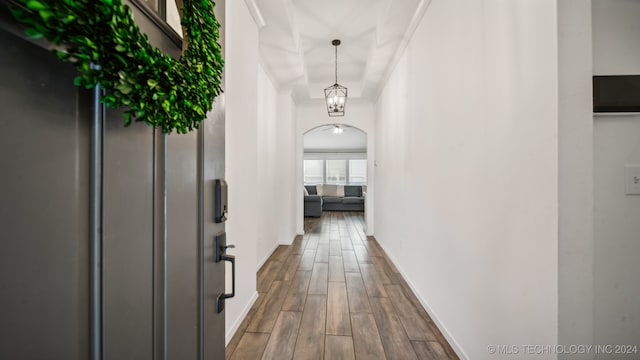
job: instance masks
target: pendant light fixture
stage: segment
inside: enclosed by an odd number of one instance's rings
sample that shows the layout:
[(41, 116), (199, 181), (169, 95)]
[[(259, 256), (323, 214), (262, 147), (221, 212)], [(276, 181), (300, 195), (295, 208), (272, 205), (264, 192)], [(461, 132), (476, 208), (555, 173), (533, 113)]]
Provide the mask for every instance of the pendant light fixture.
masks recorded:
[(328, 114), (331, 117), (344, 116), (347, 98), (347, 88), (338, 84), (337, 73), (337, 49), (341, 42), (340, 40), (336, 39), (332, 41), (332, 44), (335, 48), (335, 84), (325, 89), (324, 90)]

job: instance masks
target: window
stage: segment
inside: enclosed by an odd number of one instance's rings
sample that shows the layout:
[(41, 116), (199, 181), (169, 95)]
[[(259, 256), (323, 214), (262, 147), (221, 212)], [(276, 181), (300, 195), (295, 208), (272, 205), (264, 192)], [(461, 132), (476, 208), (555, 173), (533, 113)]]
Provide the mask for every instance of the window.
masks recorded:
[(150, 6), (154, 11), (158, 12), (159, 9), (158, 4), (158, 0), (143, 0), (143, 2)]
[(304, 183), (310, 185), (320, 184), (324, 183), (324, 160), (304, 160)]
[(179, 12), (176, 3), (172, 0), (168, 0), (166, 3), (166, 20), (169, 25), (181, 38), (183, 36), (181, 22)]
[[(182, 29), (178, 9), (175, 0), (132, 0), (133, 4), (146, 15), (159, 27), (165, 31), (170, 36), (175, 38), (174, 41), (179, 41), (182, 36)], [(179, 37), (174, 37), (176, 33)]]
[(366, 185), (367, 181), (367, 160), (349, 160), (349, 179), (348, 183), (356, 185)]
[(304, 160), (304, 183), (307, 185), (324, 184), (345, 185), (353, 184), (354, 185), (367, 185), (367, 160), (362, 159), (352, 160), (341, 159), (335, 160), (331, 160)]
[(327, 172), (325, 182), (327, 184), (345, 184), (347, 180), (347, 160), (326, 160), (327, 166)]

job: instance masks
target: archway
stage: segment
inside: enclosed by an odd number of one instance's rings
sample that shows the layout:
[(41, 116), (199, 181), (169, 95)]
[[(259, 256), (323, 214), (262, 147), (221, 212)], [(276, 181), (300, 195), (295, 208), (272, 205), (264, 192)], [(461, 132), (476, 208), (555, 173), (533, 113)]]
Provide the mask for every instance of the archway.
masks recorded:
[[(372, 159), (370, 148), (370, 135), (364, 130), (356, 126), (342, 123), (327, 123), (308, 128), (300, 134), (301, 142), (300, 141), (298, 164), (300, 176), (299, 185), (318, 185), (328, 187), (336, 187), (342, 190), (347, 189), (362, 189), (362, 204), (345, 206), (327, 204), (323, 205), (324, 210), (335, 210), (360, 211), (360, 205), (365, 214), (365, 231), (370, 235), (372, 231), (372, 222), (373, 200), (368, 186), (373, 179)], [(304, 197), (302, 197), (298, 209), (299, 224), (304, 223)]]

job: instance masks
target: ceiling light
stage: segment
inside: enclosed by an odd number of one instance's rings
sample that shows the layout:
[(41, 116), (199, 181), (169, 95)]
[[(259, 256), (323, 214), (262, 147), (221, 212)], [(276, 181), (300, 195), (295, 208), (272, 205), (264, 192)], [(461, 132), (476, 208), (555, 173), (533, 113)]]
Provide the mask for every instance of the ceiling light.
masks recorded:
[(336, 39), (332, 41), (332, 44), (335, 48), (335, 84), (325, 89), (324, 89), (327, 107), (328, 115), (331, 117), (340, 116), (344, 116), (345, 112), (345, 108), (347, 99), (347, 88), (338, 84), (337, 73), (337, 47), (341, 44), (341, 40)]
[(336, 124), (333, 130), (333, 134), (334, 134), (338, 135), (343, 133), (343, 131), (342, 127), (341, 127), (337, 125)]

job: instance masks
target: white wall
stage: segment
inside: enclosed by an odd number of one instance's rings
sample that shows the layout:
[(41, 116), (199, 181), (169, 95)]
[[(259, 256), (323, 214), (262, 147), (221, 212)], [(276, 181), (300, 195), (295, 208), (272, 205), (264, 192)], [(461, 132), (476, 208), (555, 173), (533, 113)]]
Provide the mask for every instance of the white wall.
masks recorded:
[[(226, 224), (227, 243), (236, 245), (236, 249), (229, 249), (229, 253), (237, 257), (236, 272), (236, 296), (226, 301), (226, 338), (227, 344), (257, 296), (256, 287), (257, 232), (255, 225), (258, 214), (255, 206), (257, 194), (257, 158), (258, 93), (257, 89), (258, 63), (258, 30), (244, 3), (239, 1), (227, 1), (226, 6), (226, 52), (225, 75), (226, 122), (225, 144), (226, 148), (225, 168), (228, 185), (229, 219)], [(231, 270), (227, 267), (227, 276)], [(229, 290), (229, 280), (226, 286)]]
[(257, 82), (258, 90), (258, 113), (257, 136), (257, 166), (258, 172), (256, 186), (258, 190), (257, 200), (254, 204), (257, 212), (257, 217), (254, 225), (257, 230), (257, 248), (256, 271), (261, 266), (277, 245), (277, 220), (274, 215), (276, 209), (267, 210), (269, 204), (275, 205), (279, 195), (276, 190), (278, 185), (275, 176), (277, 170), (275, 165), (277, 157), (276, 142), (278, 128), (276, 123), (277, 93), (263, 68), (259, 66)]
[[(593, 214), (593, 150), (592, 69), (591, 2), (582, 0), (564, 0), (558, 2), (559, 50), (559, 228), (559, 272), (558, 276), (559, 316), (558, 343), (564, 345), (593, 344), (594, 329), (593, 316), (594, 227)], [(586, 354), (575, 354), (558, 356), (563, 359), (593, 359), (595, 354), (591, 352)]]
[(367, 133), (367, 194), (365, 206), (366, 234), (373, 235), (375, 227), (374, 220), (375, 168), (374, 164), (375, 154), (375, 113), (373, 103), (349, 98), (344, 117), (331, 117), (327, 115), (326, 105), (323, 99), (306, 102), (296, 106), (295, 120), (297, 124), (295, 140), (296, 152), (296, 179), (297, 189), (296, 202), (297, 206), (296, 215), (296, 229), (298, 234), (303, 234), (304, 220), (303, 177), (304, 133), (319, 126), (329, 124), (343, 124), (353, 126)]
[(637, 17), (639, 12), (640, 0), (592, 0), (593, 14), (593, 70), (595, 75), (640, 74), (640, 43), (638, 39), (640, 32), (640, 22)]
[[(281, 224), (278, 238), (280, 242), (286, 244), (291, 242), (296, 234), (297, 195), (299, 192), (299, 183), (297, 183), (297, 170), (296, 139), (297, 125), (295, 117), (295, 104), (290, 93), (280, 91), (278, 94), (278, 121), (276, 125), (279, 130), (278, 135), (278, 140), (279, 148), (277, 160), (279, 170), (276, 175), (281, 183), (280, 185), (283, 190), (281, 198), (279, 198), (280, 206), (275, 208), (278, 213), (277, 218)], [(275, 207), (271, 206), (267, 210), (273, 209)]]
[[(599, 115), (595, 117), (595, 292), (594, 304), (595, 344), (640, 344), (640, 265), (638, 258), (640, 251), (640, 196), (626, 196), (624, 186), (624, 165), (640, 165), (640, 115)], [(593, 0), (593, 52), (594, 74), (640, 74), (640, 0)], [(638, 354), (603, 356), (599, 358), (624, 359), (637, 358)]]
[[(278, 244), (291, 244), (296, 234), (295, 222), (296, 210), (296, 172), (294, 104), (289, 94), (279, 92), (259, 62), (257, 27), (244, 2), (235, 1), (227, 3), (226, 14), (227, 31), (225, 96), (226, 100), (226, 173), (228, 185), (229, 217), (226, 226), (228, 243), (237, 246), (228, 252), (237, 256), (236, 297), (227, 301), (226, 312), (226, 341), (230, 340), (258, 295), (256, 291), (256, 273)], [(227, 272), (227, 289), (230, 285), (230, 268)]]
[(528, 358), (522, 354), (501, 356), (487, 352), (487, 345), (512, 344), (556, 344), (558, 333), (558, 204), (558, 98), (557, 1), (433, 0), (377, 102), (376, 144), (376, 237), (395, 262), (461, 356), (473, 359)]
[(260, 268), (279, 244), (291, 244), (296, 234), (294, 223), (296, 207), (295, 200), (295, 167), (295, 126), (293, 114), (294, 108), (291, 96), (287, 93), (279, 93), (263, 67), (259, 66), (257, 82), (258, 88), (257, 166), (258, 172), (256, 186), (258, 190), (257, 201), (254, 205), (258, 211), (256, 220), (257, 236), (257, 248), (256, 271)]
[[(594, 302), (595, 344), (640, 344), (640, 276), (640, 221), (640, 196), (625, 195), (624, 176), (624, 165), (640, 165), (640, 116), (619, 116), (617, 117), (597, 117), (595, 123), (595, 202), (596, 206), (595, 219), (595, 295)], [(623, 356), (613, 354), (606, 359), (638, 359), (638, 353)]]

